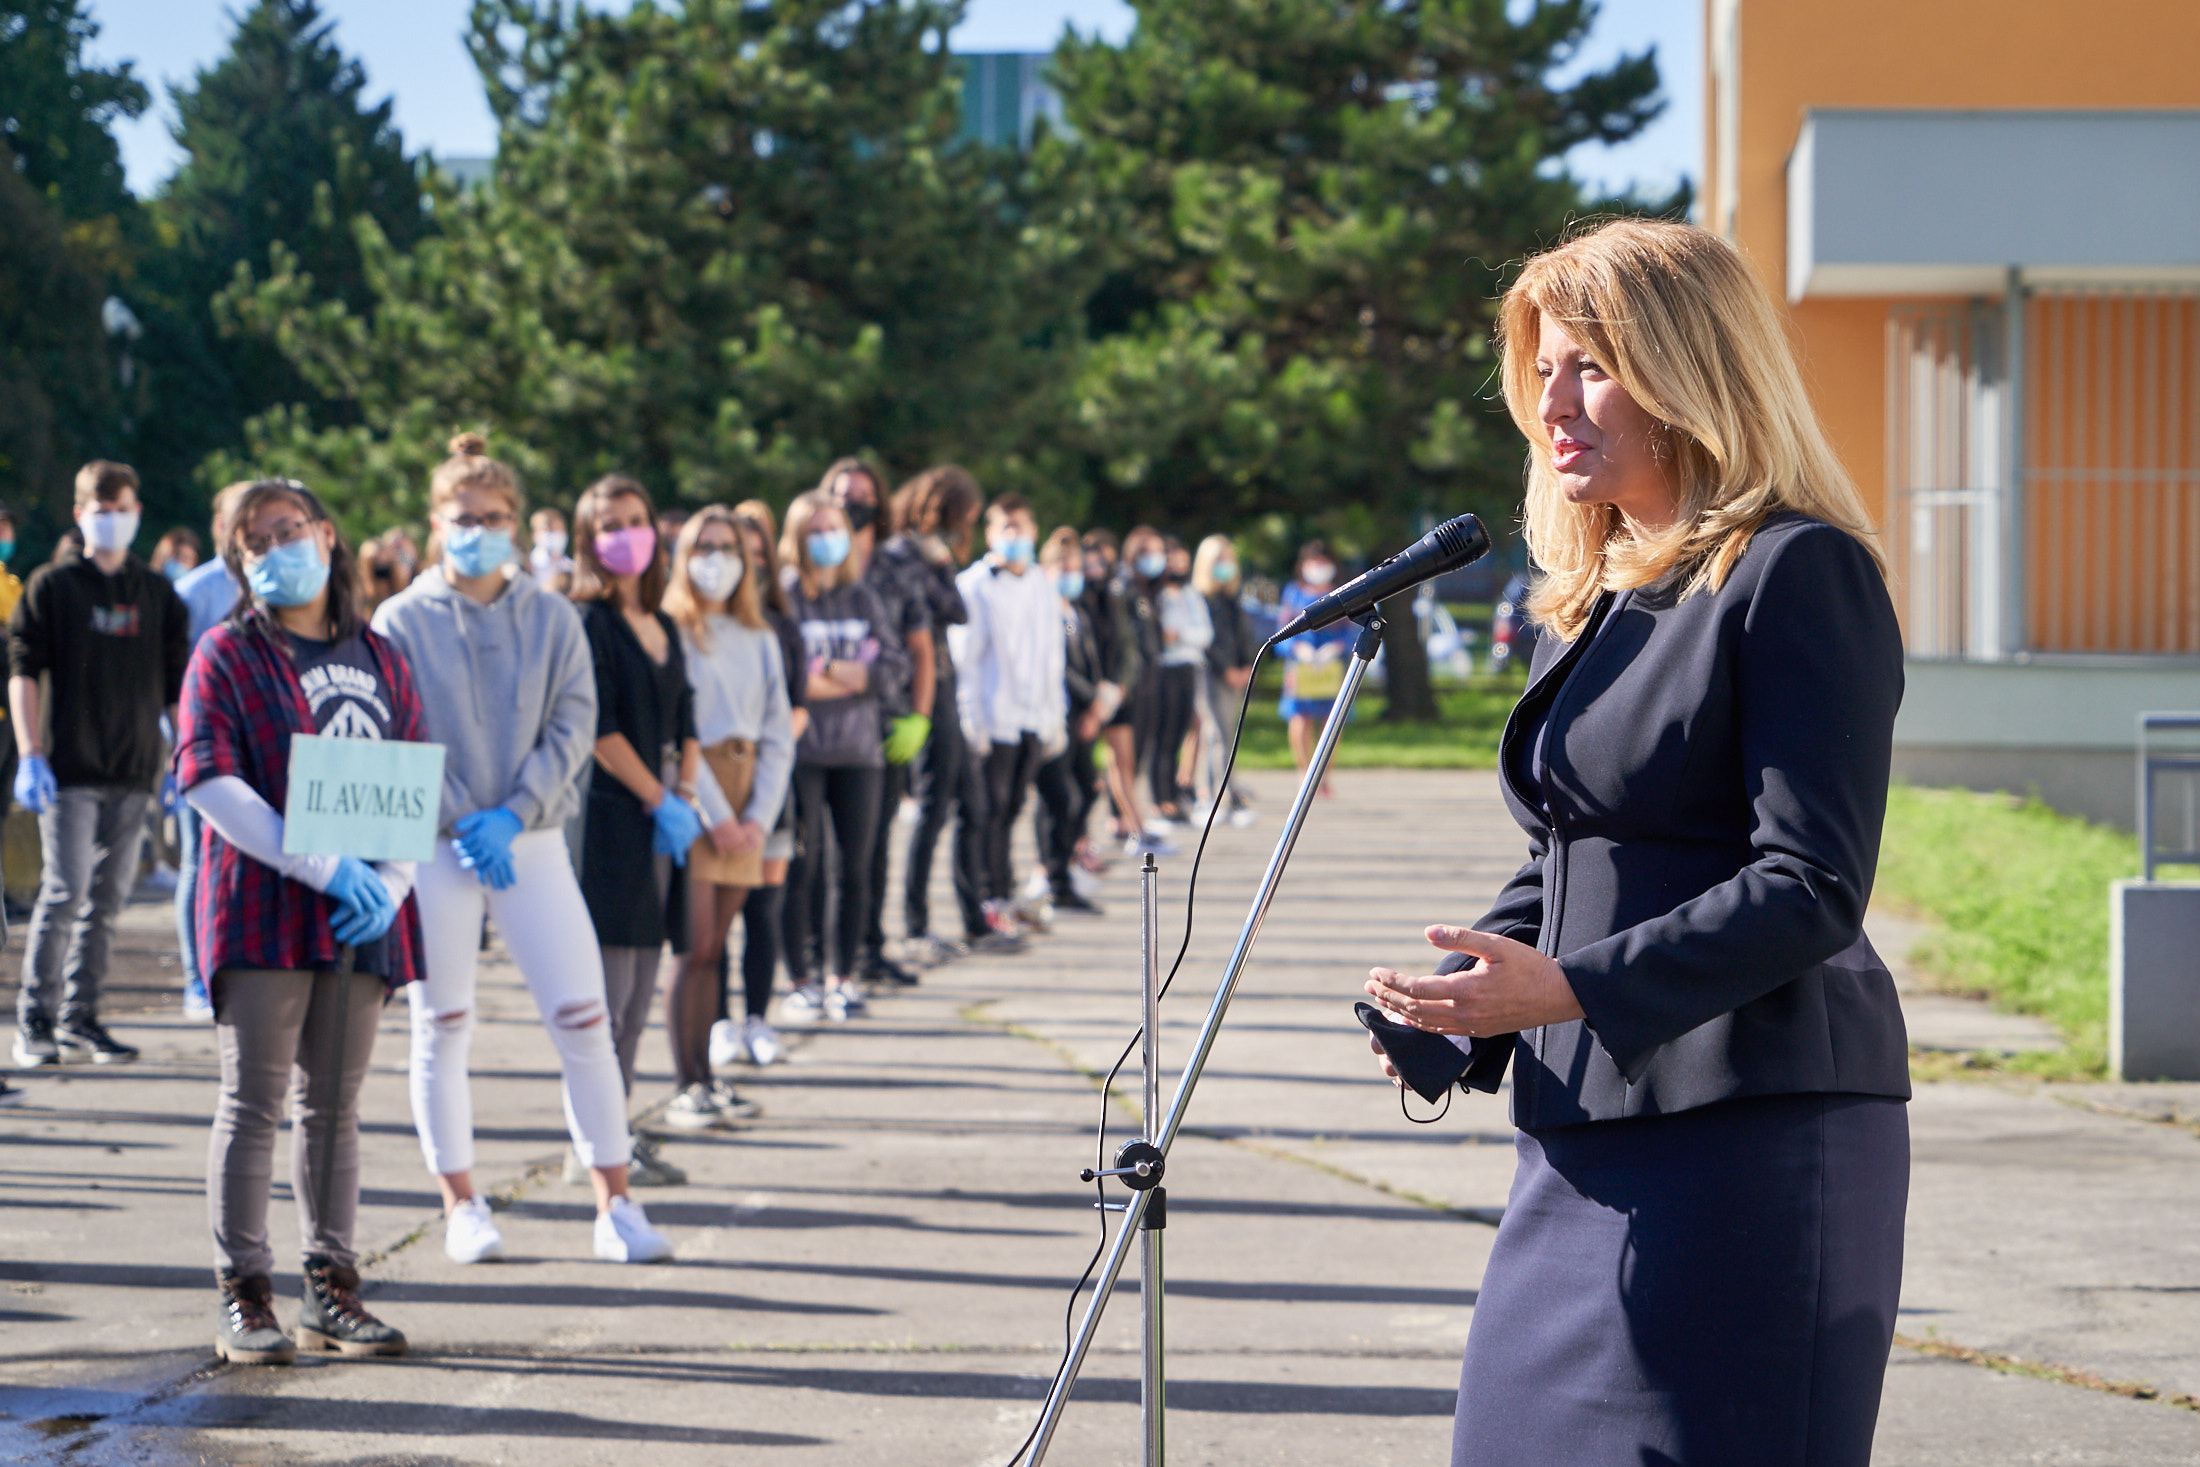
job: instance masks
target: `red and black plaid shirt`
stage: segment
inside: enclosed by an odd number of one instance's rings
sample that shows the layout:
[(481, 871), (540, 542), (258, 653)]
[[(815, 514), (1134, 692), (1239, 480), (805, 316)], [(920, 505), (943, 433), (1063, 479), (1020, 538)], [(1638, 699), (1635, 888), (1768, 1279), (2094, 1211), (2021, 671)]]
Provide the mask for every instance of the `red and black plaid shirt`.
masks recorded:
[[(311, 709), (288, 652), (266, 632), (223, 623), (199, 640), (186, 672), (181, 696), (175, 778), (183, 791), (218, 776), (237, 775), (279, 812), (285, 807), (291, 735), (316, 731)], [(203, 972), (210, 976), (226, 968), (320, 971), (335, 968), (340, 946), (330, 927), (337, 903), (233, 847), (204, 821), (196, 909)], [(427, 730), (407, 662), (394, 645), (369, 629), (360, 635), (392, 702), (391, 738), (426, 742)], [(420, 931), (416, 904), (409, 895), (390, 931), (388, 982), (393, 989), (419, 977)]]

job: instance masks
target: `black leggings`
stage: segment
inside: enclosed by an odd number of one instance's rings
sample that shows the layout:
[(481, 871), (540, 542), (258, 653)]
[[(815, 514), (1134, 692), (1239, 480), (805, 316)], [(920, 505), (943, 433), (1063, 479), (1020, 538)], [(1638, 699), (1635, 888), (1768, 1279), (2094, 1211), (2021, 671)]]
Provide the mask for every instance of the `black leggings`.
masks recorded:
[(1079, 840), (1083, 838), (1091, 808), (1098, 801), (1092, 742), (1072, 738), (1067, 750), (1039, 766), (1034, 784), (1040, 801), (1034, 813), (1034, 833), (1053, 893), (1058, 899), (1073, 892), (1069, 874)]
[[(863, 931), (868, 913), (871, 855), (883, 782), (883, 768), (797, 765), (794, 773), (799, 829), (798, 852), (789, 870), (786, 911), (787, 963), (795, 982), (813, 982), (823, 964), (828, 884), (836, 896), (830, 973), (851, 977), (858, 975)], [(829, 814), (838, 860), (837, 883), (827, 868), (826, 829)]]
[[(750, 889), (742, 910), (744, 941), (741, 958), (746, 1017), (763, 1017), (769, 1006), (778, 961), (784, 886), (760, 886)], [(729, 1019), (730, 946), (721, 955), (717, 1019)]]
[(1200, 668), (1191, 664), (1164, 664), (1158, 668), (1153, 742), (1146, 752), (1150, 793), (1157, 805), (1177, 805), (1179, 792), (1178, 770), (1183, 745), (1196, 720)]

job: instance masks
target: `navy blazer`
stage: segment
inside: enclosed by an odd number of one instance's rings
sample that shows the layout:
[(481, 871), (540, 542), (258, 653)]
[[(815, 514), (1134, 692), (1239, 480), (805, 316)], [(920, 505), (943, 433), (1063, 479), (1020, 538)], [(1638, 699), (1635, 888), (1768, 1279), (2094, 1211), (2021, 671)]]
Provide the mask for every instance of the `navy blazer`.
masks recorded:
[[(1907, 1037), (1892, 978), (1861, 932), (1878, 856), (1903, 670), (1900, 633), (1886, 585), (1865, 547), (1836, 526), (1785, 513), (1762, 525), (1720, 589), (1684, 598), (1663, 587), (1603, 596), (1588, 627), (1572, 643), (1540, 638), (1528, 685), (1500, 744), (1505, 800), (1530, 839), (1530, 857), (1476, 928), (1530, 943), (1558, 959), (1587, 1018), (1473, 1043), (1479, 1079), (1513, 1060), (1515, 1123), (1528, 1129), (1679, 1111), (1741, 1096), (1828, 1091), (1909, 1097)], [(1529, 741), (1545, 727), (1539, 783)]]

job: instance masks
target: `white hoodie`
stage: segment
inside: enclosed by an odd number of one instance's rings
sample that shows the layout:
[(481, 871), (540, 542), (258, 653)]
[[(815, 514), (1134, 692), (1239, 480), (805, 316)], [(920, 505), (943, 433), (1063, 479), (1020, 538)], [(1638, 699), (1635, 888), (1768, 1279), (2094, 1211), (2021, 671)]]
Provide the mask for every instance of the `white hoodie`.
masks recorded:
[(1037, 735), (1043, 744), (1058, 743), (1066, 727), (1067, 707), (1065, 684), (1066, 639), (1059, 595), (1052, 577), (1034, 563), (1018, 575), (987, 558), (966, 569), (955, 579), (969, 616), (965, 624), (948, 628), (948, 645), (957, 670), (958, 713), (967, 738), (979, 752), (992, 743), (1014, 743), (1026, 732)]

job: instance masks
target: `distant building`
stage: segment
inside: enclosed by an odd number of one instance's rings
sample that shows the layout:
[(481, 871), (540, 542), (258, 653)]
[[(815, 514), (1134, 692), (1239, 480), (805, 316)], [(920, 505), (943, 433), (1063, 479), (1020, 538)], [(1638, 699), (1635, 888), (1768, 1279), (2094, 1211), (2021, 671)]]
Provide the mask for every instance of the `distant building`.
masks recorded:
[(1880, 516), (1911, 662), (1897, 737), (1897, 773), (1919, 781), (2038, 792), (2053, 805), (2129, 827), (2134, 817), (2135, 714), (2144, 709), (2200, 709), (2200, 64), (2200, 3), (2160, 0), (1706, 0), (1709, 90), (1702, 221), (1736, 242), (1791, 310), (1811, 387), (1840, 452)]
[(1062, 125), (1062, 98), (1041, 78), (1050, 53), (957, 53), (952, 58), (963, 76), (963, 138), (1003, 147), (1030, 148), (1038, 118), (1044, 117), (1058, 130)]
[(435, 159), (435, 166), (465, 193), (490, 181), (493, 175), (496, 160), (493, 155), (478, 157), (440, 157)]

